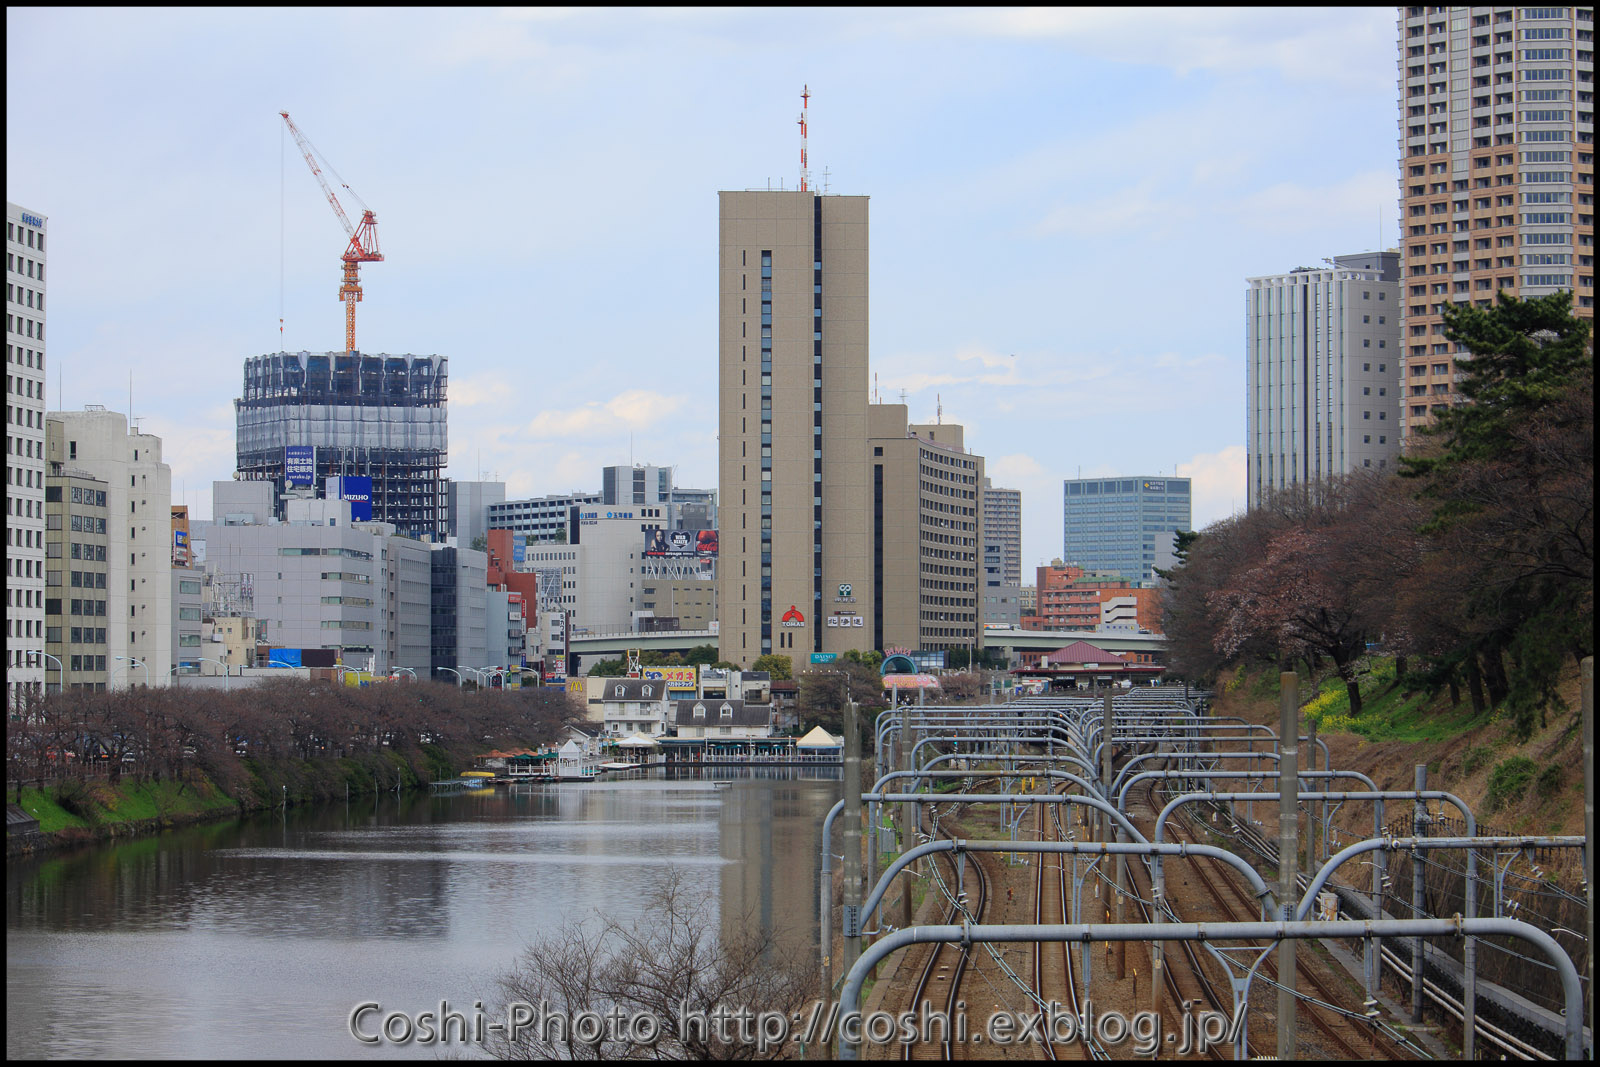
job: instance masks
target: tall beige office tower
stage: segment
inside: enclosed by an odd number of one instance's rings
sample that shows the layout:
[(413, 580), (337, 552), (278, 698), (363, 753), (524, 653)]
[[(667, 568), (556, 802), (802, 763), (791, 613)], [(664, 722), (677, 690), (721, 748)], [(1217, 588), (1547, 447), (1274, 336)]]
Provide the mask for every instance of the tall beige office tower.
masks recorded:
[(1441, 311), (1447, 302), (1490, 306), (1499, 290), (1525, 298), (1571, 289), (1577, 314), (1593, 319), (1593, 8), (1494, 7), (1401, 7), (1398, 22), (1399, 108), (1403, 309), (1402, 426), (1406, 440), (1444, 406), (1461, 400), (1456, 388), (1459, 347), (1444, 339)]
[(720, 192), (719, 320), (720, 656), (747, 667), (765, 652), (789, 655), (796, 670), (809, 666), (812, 654), (873, 648), (867, 623), (874, 615), (870, 532), (873, 506), (867, 451), (868, 301), (868, 205), (866, 196), (820, 196), (811, 191)]

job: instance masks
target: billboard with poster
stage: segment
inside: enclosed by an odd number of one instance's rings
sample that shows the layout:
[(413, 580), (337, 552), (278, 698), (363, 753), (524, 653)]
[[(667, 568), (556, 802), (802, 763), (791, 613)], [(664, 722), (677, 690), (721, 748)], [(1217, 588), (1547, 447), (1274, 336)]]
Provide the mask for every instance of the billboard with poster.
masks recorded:
[(668, 530), (656, 529), (644, 531), (645, 546), (643, 554), (647, 557), (714, 558), (718, 553), (718, 530)]
[(698, 671), (697, 667), (646, 666), (641, 669), (641, 676), (646, 679), (665, 681), (668, 692), (695, 692), (698, 682)]
[(315, 480), (314, 446), (306, 445), (290, 445), (285, 448), (285, 481), (288, 486), (312, 486)]
[(331, 476), (326, 481), (326, 493), (330, 498), (341, 499), (351, 503), (351, 521), (371, 521), (373, 517), (372, 502), (372, 478), (368, 476)]

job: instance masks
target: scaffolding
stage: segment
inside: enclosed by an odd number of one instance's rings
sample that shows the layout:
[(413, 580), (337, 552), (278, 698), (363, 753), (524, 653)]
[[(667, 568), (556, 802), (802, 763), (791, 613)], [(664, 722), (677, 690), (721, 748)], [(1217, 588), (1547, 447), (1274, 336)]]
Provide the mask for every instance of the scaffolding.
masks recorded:
[(319, 490), (328, 476), (371, 477), (372, 519), (393, 524), (402, 535), (442, 539), (446, 534), (448, 509), (443, 471), (448, 461), (447, 394), (447, 359), (441, 357), (279, 352), (246, 360), (242, 398), (236, 400), (237, 468), (242, 478), (272, 480), (280, 503), (286, 488), (286, 470), (290, 447), (314, 448), (313, 486)]

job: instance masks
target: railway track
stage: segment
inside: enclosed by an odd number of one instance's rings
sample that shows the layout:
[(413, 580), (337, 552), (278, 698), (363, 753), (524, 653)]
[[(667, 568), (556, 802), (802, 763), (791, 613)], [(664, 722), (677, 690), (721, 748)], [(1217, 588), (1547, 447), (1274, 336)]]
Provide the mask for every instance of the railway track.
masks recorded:
[[(1064, 941), (1038, 941), (1033, 946), (1033, 988), (1040, 1002), (1061, 1004), (1074, 1016), (1081, 1014), (1072, 959), (1072, 944)], [(1039, 853), (1036, 858), (1034, 924), (1064, 924), (1070, 923), (1070, 899), (1065, 870), (1065, 856), (1061, 854)], [(1040, 1045), (1044, 1059), (1089, 1059), (1087, 1044), (1084, 1039), (1068, 1044), (1053, 1043), (1046, 1034)], [(1047, 817), (1046, 805), (1038, 805), (1040, 839), (1050, 841), (1065, 840), (1058, 806), (1052, 805)]]
[[(1218, 987), (1209, 976), (1193, 941), (1166, 942), (1164, 950), (1163, 980), (1167, 994), (1163, 1003), (1163, 1027), (1172, 1026), (1171, 1032), (1182, 1033), (1181, 1005), (1188, 1002), (1226, 1011), (1230, 1009), (1232, 998), (1227, 986)], [(1150, 874), (1143, 863), (1129, 862), (1128, 867), (1131, 898), (1144, 922), (1157, 922), (1153, 908), (1145, 901), (1153, 899)], [(1206, 1054), (1213, 1060), (1232, 1059), (1231, 1044), (1226, 1054), (1219, 1045), (1210, 1045)], [(1131, 810), (1127, 813), (1130, 819), (1154, 820), (1154, 809), (1143, 813)], [(1182, 961), (1182, 966), (1174, 966), (1174, 961)]]
[[(920, 1014), (926, 1002), (932, 1010), (942, 1010), (948, 1022), (942, 1029), (941, 1040), (906, 1043), (901, 1045), (904, 1060), (948, 1060), (964, 1057), (965, 1045), (954, 1031), (959, 1009), (961, 986), (970, 962), (970, 949), (947, 943), (935, 942), (918, 978), (908, 1009)], [(949, 865), (951, 873), (950, 892), (955, 895), (957, 886), (972, 885), (954, 898), (943, 921), (947, 924), (957, 924), (965, 917), (974, 922), (980, 921), (988, 901), (989, 879), (979, 854), (942, 854), (935, 854)], [(970, 859), (971, 877), (962, 878), (960, 867)], [(941, 1000), (943, 1004), (933, 1005), (935, 999)]]
[[(1379, 1050), (1375, 1029), (1356, 1023), (1350, 1015), (1326, 1006), (1339, 1003), (1345, 996), (1344, 991), (1333, 989), (1317, 967), (1302, 965), (1296, 968), (1298, 979), (1310, 988), (1321, 1003), (1301, 1001), (1300, 1017), (1310, 1020), (1327, 1044), (1326, 1048), (1314, 1048), (1309, 1051), (1347, 1059), (1378, 1058)], [(1231, 920), (1255, 921), (1261, 918), (1260, 904), (1242, 888), (1231, 870), (1213, 857), (1193, 857), (1199, 883), (1221, 912)], [(1185, 813), (1175, 823), (1176, 831), (1197, 844), (1202, 839), (1193, 830)], [(1261, 966), (1261, 972), (1275, 982), (1277, 978), (1276, 953), (1269, 953)], [(1145, 800), (1150, 812), (1156, 810), (1156, 782), (1149, 782), (1145, 792)], [(1385, 1058), (1394, 1058), (1401, 1050), (1391, 1045), (1385, 1047)]]

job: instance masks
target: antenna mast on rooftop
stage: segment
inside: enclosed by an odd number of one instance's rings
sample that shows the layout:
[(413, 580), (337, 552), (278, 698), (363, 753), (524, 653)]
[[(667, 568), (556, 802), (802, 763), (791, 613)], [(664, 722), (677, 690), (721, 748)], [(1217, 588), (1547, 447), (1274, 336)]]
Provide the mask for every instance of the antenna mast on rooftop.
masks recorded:
[(804, 192), (809, 189), (809, 172), (807, 158), (807, 113), (809, 97), (808, 85), (803, 88), (802, 98), (803, 104), (802, 113), (798, 120), (801, 136), (800, 171), (800, 191)]

